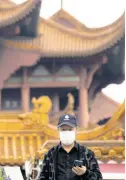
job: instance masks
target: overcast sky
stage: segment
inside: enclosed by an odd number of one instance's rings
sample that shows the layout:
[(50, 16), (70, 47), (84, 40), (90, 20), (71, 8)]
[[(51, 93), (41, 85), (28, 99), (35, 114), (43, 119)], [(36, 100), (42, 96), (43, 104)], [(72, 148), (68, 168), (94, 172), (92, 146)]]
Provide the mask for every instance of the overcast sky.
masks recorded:
[[(93, 27), (102, 27), (110, 24), (119, 18), (124, 11), (125, 9), (125, 0), (42, 0), (41, 12), (41, 16), (45, 18), (47, 18), (49, 17), (56, 12), (61, 8), (61, 3), (62, 1), (62, 5), (65, 10), (74, 16), (80, 21), (87, 26), (92, 28)], [(110, 85), (104, 89), (103, 90), (104, 93), (114, 100), (121, 103), (124, 99), (126, 93), (125, 92), (125, 84), (124, 82), (120, 85), (116, 85), (114, 84)], [(12, 0), (12, 1), (17, 3), (18, 4), (22, 3), (23, 2), (27, 0)]]

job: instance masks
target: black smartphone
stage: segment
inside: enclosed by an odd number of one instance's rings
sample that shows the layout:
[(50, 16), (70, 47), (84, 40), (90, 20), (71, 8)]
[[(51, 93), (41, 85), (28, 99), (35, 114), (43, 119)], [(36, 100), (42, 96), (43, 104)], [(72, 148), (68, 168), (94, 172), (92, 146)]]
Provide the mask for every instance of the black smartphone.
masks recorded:
[(82, 167), (83, 165), (83, 161), (78, 160), (74, 160), (74, 167), (79, 166), (77, 167)]

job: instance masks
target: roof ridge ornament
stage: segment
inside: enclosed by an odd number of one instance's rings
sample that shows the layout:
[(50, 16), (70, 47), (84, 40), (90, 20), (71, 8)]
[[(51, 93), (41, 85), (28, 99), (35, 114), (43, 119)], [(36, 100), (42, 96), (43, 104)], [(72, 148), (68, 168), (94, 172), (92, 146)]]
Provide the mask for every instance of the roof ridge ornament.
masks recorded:
[(63, 0), (61, 0), (61, 8), (60, 8), (62, 11), (63, 7)]

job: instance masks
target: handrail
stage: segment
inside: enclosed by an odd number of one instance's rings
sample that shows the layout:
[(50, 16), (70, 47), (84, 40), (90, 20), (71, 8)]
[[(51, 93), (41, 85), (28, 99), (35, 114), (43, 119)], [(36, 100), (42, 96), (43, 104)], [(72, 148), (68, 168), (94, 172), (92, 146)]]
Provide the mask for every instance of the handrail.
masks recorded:
[[(121, 146), (125, 146), (125, 141), (123, 140), (118, 140), (120, 141), (114, 140), (105, 140), (107, 141), (101, 140), (96, 140), (90, 141), (86, 140), (88, 141), (77, 141), (78, 143), (86, 146), (91, 146), (89, 147), (93, 146), (97, 147), (95, 146), (107, 146), (111, 147), (116, 146), (120, 147)], [(47, 141), (43, 144), (42, 149), (46, 147), (46, 146), (50, 146), (55, 145), (59, 143), (59, 140), (49, 140)]]

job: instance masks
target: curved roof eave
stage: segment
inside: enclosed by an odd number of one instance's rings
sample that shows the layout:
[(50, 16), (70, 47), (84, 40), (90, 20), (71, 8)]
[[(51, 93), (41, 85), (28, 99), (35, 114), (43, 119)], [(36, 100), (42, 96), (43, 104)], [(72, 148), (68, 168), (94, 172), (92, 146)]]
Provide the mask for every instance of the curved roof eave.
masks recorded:
[(41, 19), (39, 23), (38, 34), (40, 34), (41, 35), (36, 38), (32, 39), (22, 39), (4, 40), (4, 45), (13, 47), (14, 48), (19, 48), (27, 50), (37, 51), (41, 52), (44, 56), (48, 57), (61, 56), (61, 57), (68, 56), (87, 56), (96, 54), (105, 50), (113, 46), (114, 45), (124, 37), (125, 31), (125, 18), (124, 13), (118, 20), (111, 25), (108, 26), (108, 29), (105, 28), (105, 33), (103, 28), (97, 32), (96, 30), (87, 32), (86, 31), (80, 32), (73, 30), (64, 27), (58, 23), (51, 20), (45, 20)]
[(17, 22), (22, 19), (31, 12), (32, 12), (32, 10), (36, 7), (37, 3), (41, 1), (42, 0), (27, 0), (27, 1), (19, 5), (9, 5), (3, 6), (1, 2), (0, 5), (0, 29), (1, 27), (5, 27), (5, 26), (13, 24)]
[(0, 8), (5, 9), (6, 8), (10, 8), (16, 6), (16, 4), (11, 1), (7, 0), (2, 1), (4, 0), (0, 0)]
[[(62, 23), (56, 21), (60, 19), (58, 18), (64, 18), (64, 19), (69, 21), (70, 23), (71, 21), (74, 26), (75, 24), (76, 29), (73, 28), (73, 31), (77, 30), (77, 31), (82, 33), (84, 32), (101, 33), (102, 31), (105, 32), (107, 31), (108, 33), (108, 29), (113, 29), (114, 27), (115, 26), (122, 21), (125, 21), (125, 12), (115, 21), (109, 25), (103, 26), (105, 27), (92, 28), (88, 27), (84, 24), (78, 20), (73, 16), (63, 9), (60, 10), (53, 15), (49, 18), (50, 19), (45, 20), (52, 24), (52, 22), (54, 26), (58, 26), (59, 29), (60, 25), (62, 26), (60, 27), (65, 29), (66, 27), (66, 30), (69, 29), (67, 26), (63, 26)], [(72, 31), (72, 27), (70, 30)]]
[[(86, 38), (102, 36), (109, 34), (110, 34), (114, 31), (120, 27), (125, 27), (125, 13), (123, 13), (116, 21), (109, 25), (104, 27), (98, 28), (89, 28), (85, 26), (84, 25), (83, 31), (79, 31), (76, 29), (71, 29), (73, 28), (69, 29), (68, 27), (61, 24), (52, 19), (46, 19), (46, 20), (42, 18), (41, 19), (39, 26), (40, 26), (40, 34), (41, 32), (41, 25), (44, 23), (51, 27), (59, 29), (61, 31), (68, 32), (66, 33), (74, 35), (76, 36), (80, 36), (81, 38), (84, 37), (84, 38), (88, 37)], [(75, 21), (77, 21), (76, 19)]]

